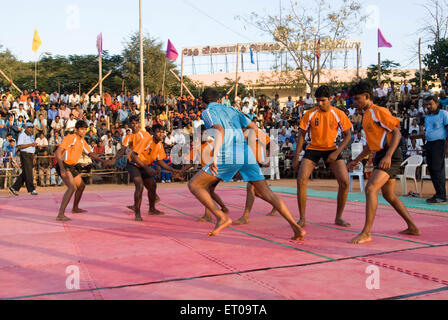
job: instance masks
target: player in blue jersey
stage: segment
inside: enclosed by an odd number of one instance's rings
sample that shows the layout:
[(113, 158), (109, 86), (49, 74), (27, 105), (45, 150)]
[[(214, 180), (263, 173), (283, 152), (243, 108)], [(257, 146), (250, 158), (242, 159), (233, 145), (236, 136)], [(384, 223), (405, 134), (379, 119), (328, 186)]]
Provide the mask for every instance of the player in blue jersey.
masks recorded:
[(217, 222), (214, 230), (210, 232), (208, 236), (216, 236), (224, 229), (232, 225), (232, 220), (221, 210), (216, 207), (209, 191), (210, 186), (222, 180), (229, 182), (236, 173), (240, 172), (244, 180), (252, 183), (258, 195), (264, 200), (268, 202), (285, 218), (292, 228), (294, 233), (293, 240), (302, 240), (306, 233), (296, 222), (283, 201), (274, 194), (267, 184), (254, 155), (248, 145), (243, 132), (244, 129), (250, 129), (253, 134), (260, 132), (256, 125), (247, 117), (236, 109), (218, 104), (218, 93), (209, 87), (202, 95), (203, 101), (209, 106), (201, 115), (207, 129), (212, 129), (215, 137), (212, 161), (191, 179), (188, 185), (189, 189), (196, 198), (217, 217)]

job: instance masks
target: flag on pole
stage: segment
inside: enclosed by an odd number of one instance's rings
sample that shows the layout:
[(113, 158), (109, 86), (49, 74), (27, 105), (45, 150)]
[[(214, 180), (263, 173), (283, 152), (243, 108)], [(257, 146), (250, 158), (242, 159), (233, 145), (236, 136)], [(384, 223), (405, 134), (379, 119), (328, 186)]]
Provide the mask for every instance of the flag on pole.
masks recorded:
[(255, 64), (254, 58), (254, 54), (252, 45), (250, 45), (250, 50), (251, 64)]
[(378, 48), (384, 47), (391, 48), (392, 46), (392, 44), (387, 41), (382, 33), (380, 29), (378, 29)]
[(102, 33), (100, 33), (97, 37), (97, 47), (99, 55), (102, 55), (103, 50), (102, 46), (103, 44), (102, 37)]
[(174, 61), (176, 61), (178, 57), (178, 53), (176, 49), (173, 44), (172, 44), (170, 40), (168, 40), (168, 44), (166, 54), (166, 58), (168, 58)]
[(318, 60), (319, 59), (321, 58), (321, 42), (320, 37), (317, 44), (317, 52), (316, 56)]
[(38, 50), (42, 43), (39, 35), (37, 29), (35, 29), (33, 40), (32, 47), (32, 49), (35, 53)]

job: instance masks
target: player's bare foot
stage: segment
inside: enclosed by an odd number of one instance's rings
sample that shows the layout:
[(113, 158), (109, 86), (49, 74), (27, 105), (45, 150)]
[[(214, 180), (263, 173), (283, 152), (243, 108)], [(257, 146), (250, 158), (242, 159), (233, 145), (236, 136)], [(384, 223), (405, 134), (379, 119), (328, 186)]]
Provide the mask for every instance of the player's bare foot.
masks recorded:
[(74, 209), (73, 208), (72, 213), (78, 214), (85, 213), (89, 212), (86, 210), (82, 210), (84, 209), (76, 208), (78, 209)]
[(335, 222), (336, 225), (344, 227), (351, 227), (351, 224), (347, 222), (342, 219), (336, 219)]
[(301, 219), (296, 223), (302, 228), (304, 228), (306, 225), (306, 221), (305, 219)]
[(226, 214), (227, 214), (231, 211), (226, 207), (223, 207), (221, 210)]
[(58, 221), (67, 222), (65, 221), (70, 221), (72, 220), (64, 215), (62, 216), (57, 216), (56, 220)]
[(136, 215), (135, 217), (135, 221), (136, 221), (140, 222), (143, 221), (143, 217), (142, 219), (141, 215)]
[(306, 231), (304, 230), (299, 226), (300, 227), (293, 227), (294, 233), (294, 238), (293, 236), (292, 240), (296, 241), (300, 241), (303, 240), (306, 234)]
[(233, 222), (233, 225), (244, 225), (249, 224), (249, 219), (246, 217), (244, 216), (239, 219)]
[(165, 215), (165, 213), (157, 209), (153, 209), (149, 211), (148, 214), (149, 215), (156, 215), (158, 216)]
[(268, 212), (267, 216), (275, 216), (276, 212), (276, 210), (274, 209), (269, 213)]
[(409, 228), (403, 231), (399, 232), (399, 234), (407, 235), (420, 236), (421, 234), (418, 228), (416, 227), (409, 227)]
[(209, 236), (218, 236), (221, 231), (228, 227), (232, 224), (232, 220), (230, 218), (226, 217), (227, 218), (223, 219), (222, 220), (217, 222), (216, 225), (215, 229), (211, 232), (210, 231)]
[(371, 236), (368, 234), (362, 233), (353, 239), (351, 241), (352, 244), (362, 244), (371, 242), (372, 240)]
[(136, 208), (135, 210), (135, 206), (127, 206), (128, 209), (135, 212)]
[(212, 217), (208, 215), (204, 215), (204, 216), (198, 219), (197, 222), (213, 222)]

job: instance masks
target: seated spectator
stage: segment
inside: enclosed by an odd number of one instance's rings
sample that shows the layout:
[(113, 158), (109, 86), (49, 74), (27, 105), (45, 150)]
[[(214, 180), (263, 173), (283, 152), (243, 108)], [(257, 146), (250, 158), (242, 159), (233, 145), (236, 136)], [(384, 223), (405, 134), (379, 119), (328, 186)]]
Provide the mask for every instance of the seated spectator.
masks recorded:
[(39, 135), (39, 136), (35, 141), (37, 145), (36, 148), (38, 153), (44, 150), (48, 150), (49, 144), (48, 140), (47, 139), (44, 134), (44, 133), (41, 132)]

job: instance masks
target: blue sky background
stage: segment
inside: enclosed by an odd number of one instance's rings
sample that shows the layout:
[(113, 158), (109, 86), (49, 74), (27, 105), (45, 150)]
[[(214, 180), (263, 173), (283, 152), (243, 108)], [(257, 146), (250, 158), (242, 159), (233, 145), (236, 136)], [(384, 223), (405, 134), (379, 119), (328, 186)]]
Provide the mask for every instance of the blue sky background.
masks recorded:
[[(41, 0), (37, 2), (32, 0), (9, 1), (2, 9), (0, 44), (8, 48), (20, 59), (26, 61), (34, 61), (37, 55), (31, 50), (32, 39), (35, 27), (37, 28), (43, 43), (37, 54), (48, 51), (54, 54), (66, 55), (75, 54), (96, 54), (96, 34), (103, 33), (103, 48), (114, 54), (122, 51), (124, 41), (129, 34), (138, 30), (139, 23), (138, 16), (139, 11), (138, 0)], [(225, 1), (207, 0), (171, 0), (167, 1), (143, 0), (144, 31), (165, 43), (169, 37), (180, 53), (181, 47), (209, 45), (232, 44), (239, 42), (263, 42), (272, 40), (260, 34), (257, 29), (236, 20), (234, 16), (248, 14), (253, 11), (260, 13), (279, 11), (279, 0), (229, 0)], [(381, 50), (383, 58), (397, 61), (404, 67), (417, 68), (418, 61), (411, 59), (413, 53), (410, 48), (415, 47), (418, 40), (417, 31), (420, 27), (419, 23), (424, 15), (420, 6), (425, 0), (414, 1), (398, 0), (361, 1), (365, 11), (372, 5), (379, 13), (379, 24), (387, 40), (393, 44), (394, 48)], [(363, 68), (377, 62), (377, 30), (364, 25), (362, 33), (354, 34), (351, 39), (363, 41), (362, 64)], [(191, 7), (189, 3), (194, 4), (223, 24), (236, 31), (235, 33), (217, 23), (202, 13)], [(69, 8), (76, 8), (80, 11), (78, 20)], [(289, 0), (282, 0), (284, 8), (288, 5)]]

